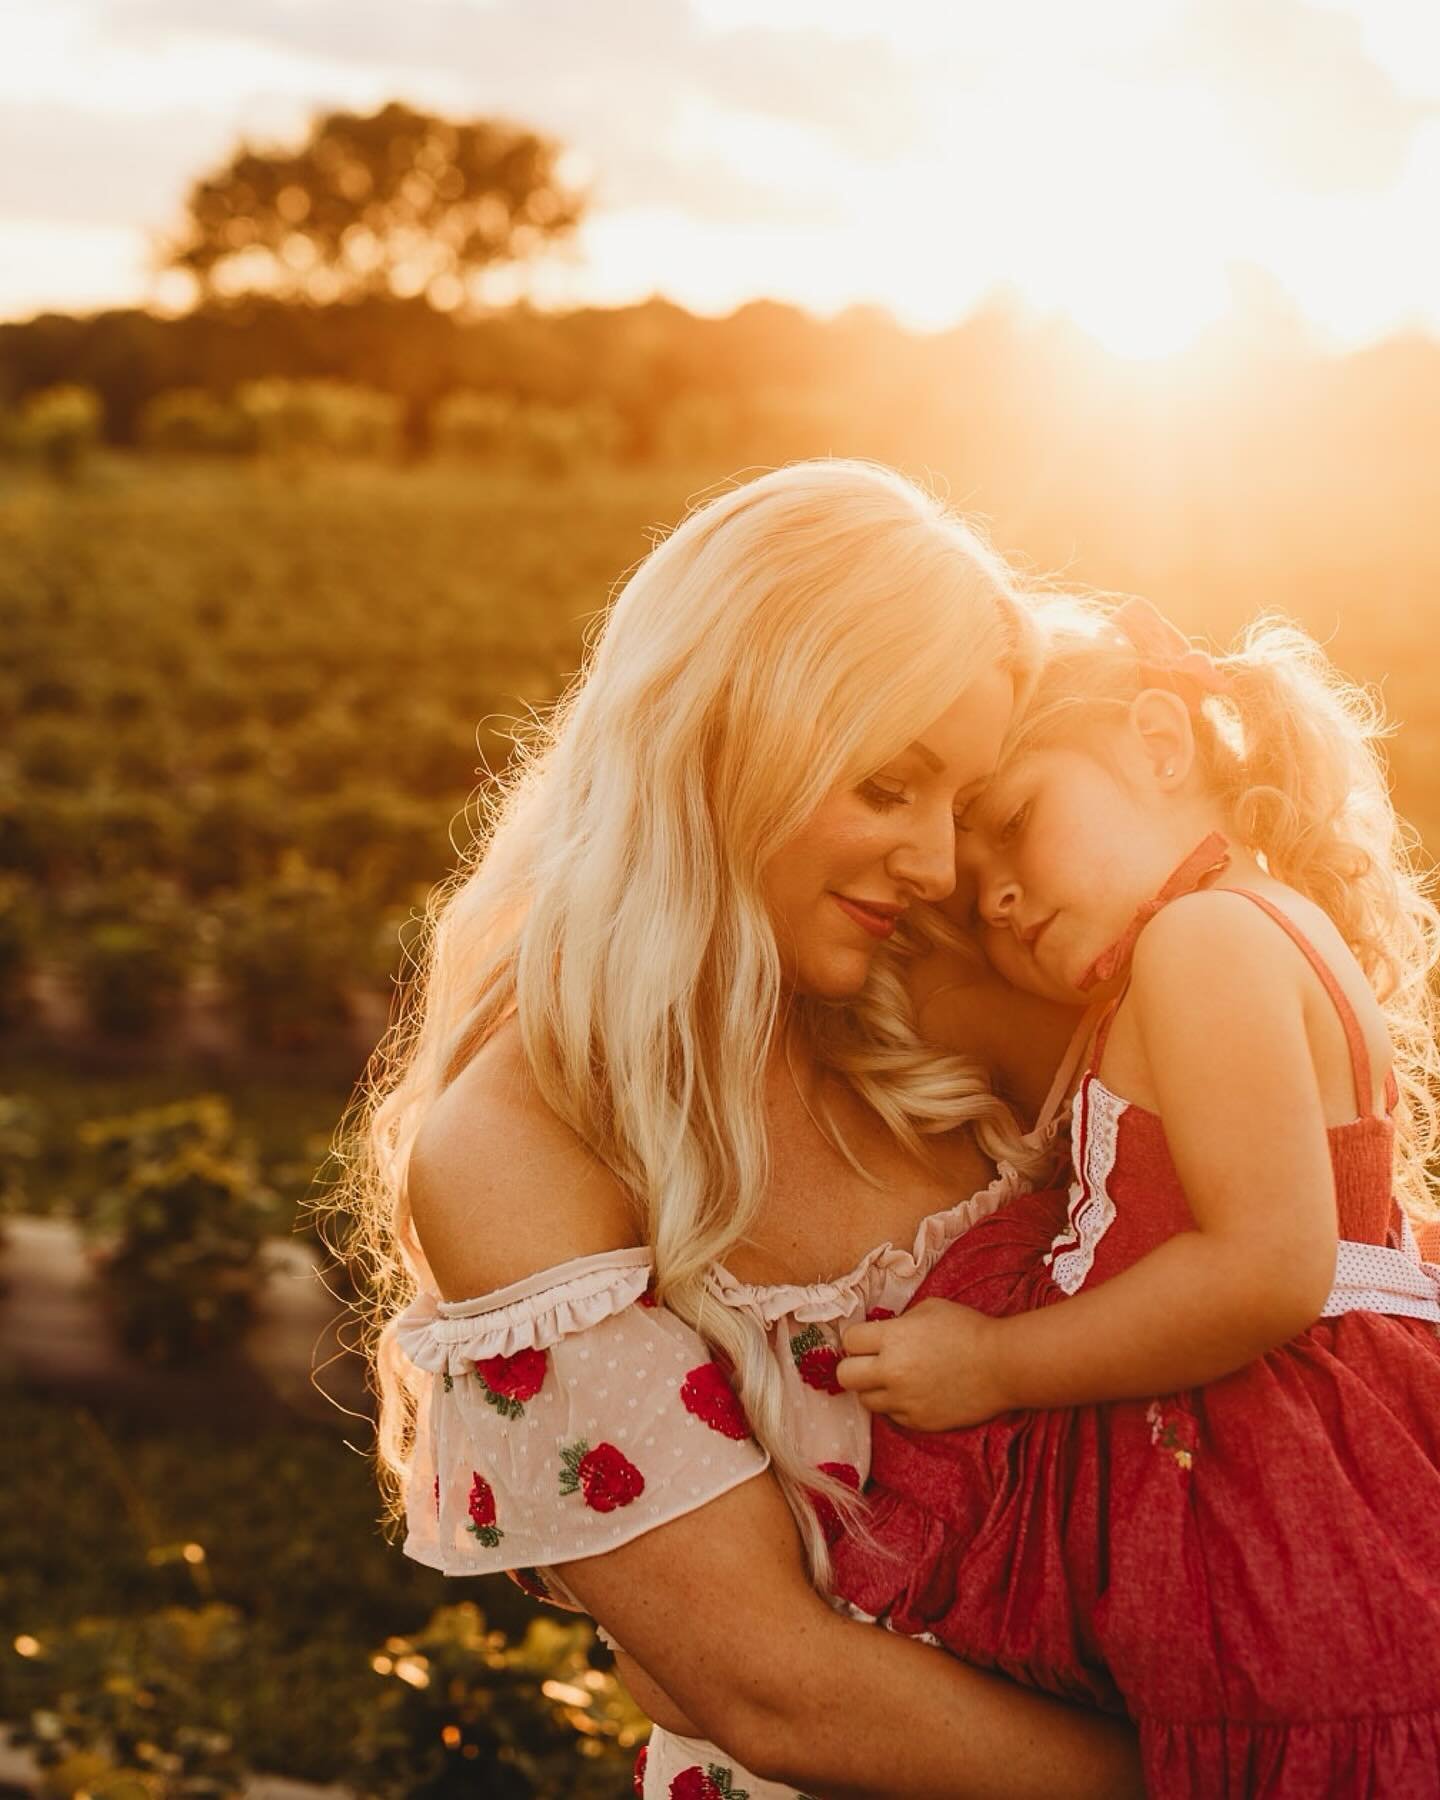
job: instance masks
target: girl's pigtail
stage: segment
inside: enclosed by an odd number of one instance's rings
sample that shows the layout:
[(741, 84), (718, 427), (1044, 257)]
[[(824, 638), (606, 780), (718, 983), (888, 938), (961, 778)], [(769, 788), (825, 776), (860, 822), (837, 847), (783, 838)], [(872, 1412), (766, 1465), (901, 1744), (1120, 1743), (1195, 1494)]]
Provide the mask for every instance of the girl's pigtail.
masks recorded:
[(1419, 857), (1417, 836), (1394, 811), (1380, 744), (1389, 731), (1378, 698), (1343, 677), (1308, 633), (1283, 621), (1263, 618), (1248, 629), (1237, 652), (1219, 660), (1229, 685), (1225, 700), (1207, 699), (1198, 716), (1197, 734), (1207, 775), (1226, 805), (1236, 837), (1261, 854), (1270, 873), (1316, 903), (1332, 918), (1369, 979), (1388, 1020), (1401, 1103), (1397, 1113), (1400, 1187), (1416, 1216), (1432, 1219), (1436, 1206), (1427, 1167), (1440, 1137), (1440, 1049), (1436, 1049), (1437, 1000), (1429, 978), (1440, 955), (1440, 916), (1430, 897), (1435, 878)]

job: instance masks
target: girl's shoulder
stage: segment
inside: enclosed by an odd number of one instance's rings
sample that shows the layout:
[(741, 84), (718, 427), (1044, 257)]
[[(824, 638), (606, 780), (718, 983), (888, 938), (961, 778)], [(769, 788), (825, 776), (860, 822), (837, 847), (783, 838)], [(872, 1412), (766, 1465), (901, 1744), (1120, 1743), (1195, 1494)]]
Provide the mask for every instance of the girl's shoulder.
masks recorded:
[[(1156, 914), (1137, 939), (1130, 971), (1137, 987), (1179, 977), (1213, 979), (1225, 985), (1252, 975), (1259, 967), (1273, 965), (1277, 933), (1276, 920), (1244, 892), (1215, 886), (1173, 899)], [(1292, 896), (1297, 904), (1304, 904), (1298, 895)]]
[(1379, 1102), (1363, 1091), (1365, 1063), (1378, 1074), (1390, 1068), (1392, 1050), (1386, 1016), (1365, 974), (1332, 920), (1312, 900), (1268, 878), (1244, 889), (1214, 887), (1170, 902), (1140, 936), (1132, 963), (1132, 990), (1147, 1038), (1168, 1040), (1177, 1033), (1205, 1032), (1213, 1046), (1241, 1043), (1255, 1051), (1269, 1040), (1303, 1031), (1336, 1120), (1372, 1110)]

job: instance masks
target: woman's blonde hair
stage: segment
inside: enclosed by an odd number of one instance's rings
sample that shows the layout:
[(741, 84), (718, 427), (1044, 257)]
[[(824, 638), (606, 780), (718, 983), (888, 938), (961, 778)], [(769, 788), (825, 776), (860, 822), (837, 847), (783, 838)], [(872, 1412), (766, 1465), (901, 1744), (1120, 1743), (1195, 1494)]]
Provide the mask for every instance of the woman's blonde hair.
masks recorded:
[(1417, 1220), (1436, 1216), (1429, 1167), (1436, 1147), (1440, 1057), (1436, 1044), (1437, 1001), (1430, 977), (1440, 953), (1440, 915), (1432, 901), (1434, 871), (1420, 858), (1418, 836), (1393, 808), (1380, 743), (1389, 731), (1378, 696), (1344, 677), (1309, 633), (1290, 621), (1267, 615), (1250, 624), (1230, 651), (1212, 659), (1226, 691), (1211, 692), (1184, 671), (1151, 666), (1115, 622), (1116, 606), (1108, 601), (1060, 597), (1040, 604), (1036, 615), (1047, 644), (1041, 673), (1002, 753), (1005, 761), (1055, 742), (1082, 744), (1109, 720), (1119, 722), (1144, 686), (1174, 686), (1189, 701), (1201, 776), (1221, 805), (1232, 837), (1259, 855), (1270, 874), (1319, 906), (1334, 922), (1368, 979), (1387, 1019), (1401, 1101), (1397, 1114), (1398, 1184), (1408, 1209)]
[[(392, 1518), (401, 1513), (416, 1399), (393, 1341), (393, 1319), (427, 1273), (406, 1210), (405, 1171), (428, 1109), (502, 1023), (514, 1016), (539, 1094), (633, 1195), (638, 1230), (653, 1248), (660, 1298), (729, 1359), (745, 1409), (798, 1514), (817, 1572), (827, 1561), (807, 1489), (854, 1498), (816, 1475), (785, 1438), (780, 1379), (760, 1328), (711, 1294), (706, 1277), (751, 1231), (766, 1187), (767, 1155), (763, 1077), (781, 1009), (780, 961), (761, 895), (761, 871), (832, 790), (879, 769), (990, 669), (1009, 667), (1023, 684), (1033, 664), (1033, 635), (1006, 568), (970, 528), (897, 473), (861, 462), (828, 459), (791, 465), (709, 498), (643, 560), (620, 591), (576, 681), (489, 794), (484, 821), (454, 874), (431, 895), (402, 1004), (340, 1127), (338, 1182), (320, 1206), (348, 1217), (347, 1261), (364, 1265), (380, 1412), (378, 1471)], [(787, 1016), (905, 1143), (967, 1121), (988, 1153), (1026, 1169), (1034, 1159), (979, 1067), (919, 1044), (893, 958), (885, 958), (852, 1008), (796, 1000)]]

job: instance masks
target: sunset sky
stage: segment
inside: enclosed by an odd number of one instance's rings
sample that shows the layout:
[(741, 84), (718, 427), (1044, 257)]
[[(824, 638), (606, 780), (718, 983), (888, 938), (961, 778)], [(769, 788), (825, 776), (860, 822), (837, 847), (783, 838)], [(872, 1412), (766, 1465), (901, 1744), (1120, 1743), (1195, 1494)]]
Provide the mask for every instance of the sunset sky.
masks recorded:
[(0, 316), (179, 297), (147, 273), (151, 242), (176, 220), (188, 180), (224, 160), (238, 139), (294, 139), (317, 107), (370, 109), (395, 96), (456, 115), (500, 114), (559, 134), (594, 192), (590, 219), (572, 257), (537, 273), (533, 290), (544, 303), (620, 303), (658, 291), (700, 311), (722, 311), (762, 294), (828, 311), (874, 301), (914, 326), (946, 325), (1001, 288), (1041, 314), (1064, 312), (1113, 349), (1140, 357), (1181, 347), (1240, 298), (1303, 315), (1320, 343), (1356, 344), (1406, 326), (1440, 330), (1440, 0), (691, 0), (7, 0), (0, 12)]

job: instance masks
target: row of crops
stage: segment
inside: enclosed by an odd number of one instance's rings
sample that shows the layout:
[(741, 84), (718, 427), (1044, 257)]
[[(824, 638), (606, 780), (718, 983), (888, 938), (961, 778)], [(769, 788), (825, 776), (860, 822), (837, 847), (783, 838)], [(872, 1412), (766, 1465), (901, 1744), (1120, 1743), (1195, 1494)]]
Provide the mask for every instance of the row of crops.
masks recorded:
[(164, 475), (131, 470), (67, 491), (32, 482), (0, 504), (0, 628), (13, 651), (0, 674), (0, 1019), (24, 1024), (39, 986), (58, 979), (102, 1033), (160, 1032), (198, 982), (210, 989), (244, 1037), (261, 1049), (321, 1043), (353, 1009), (358, 989), (382, 998), (402, 963), (402, 929), (468, 836), (485, 770), (504, 768), (513, 731), (558, 692), (580, 659), (582, 635), (618, 573), (646, 549), (645, 531), (683, 506), (683, 487), (617, 479), (541, 492), (521, 481), (344, 469), (311, 481), (171, 464)]

